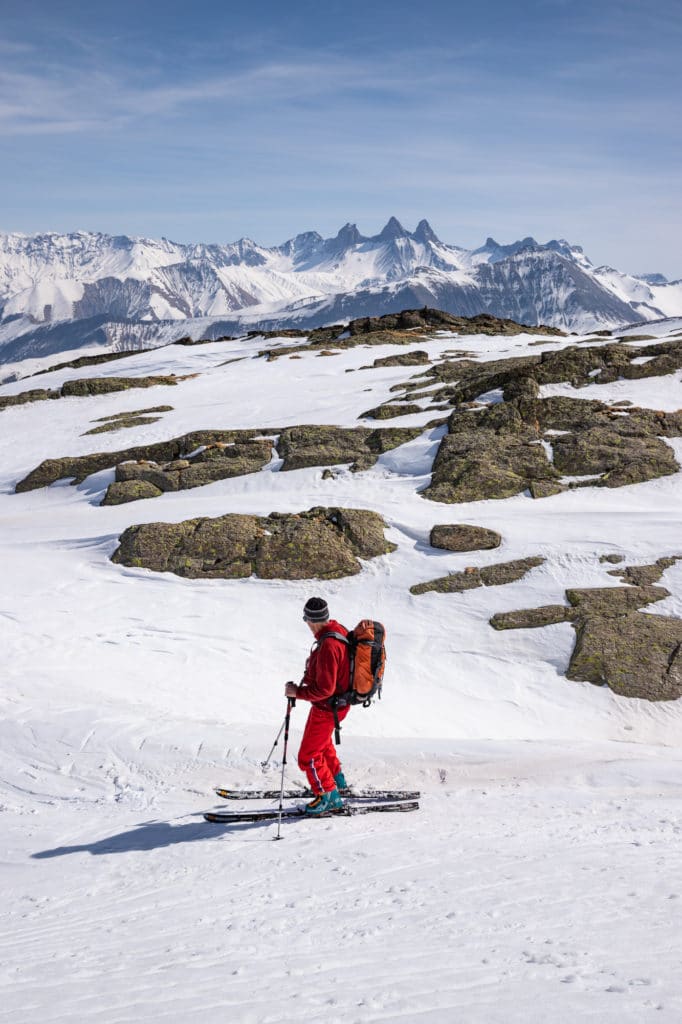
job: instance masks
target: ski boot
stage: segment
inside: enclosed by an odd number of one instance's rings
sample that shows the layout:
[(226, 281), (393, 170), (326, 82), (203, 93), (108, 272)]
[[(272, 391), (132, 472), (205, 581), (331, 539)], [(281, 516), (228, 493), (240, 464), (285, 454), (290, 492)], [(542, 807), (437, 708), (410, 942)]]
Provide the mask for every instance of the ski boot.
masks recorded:
[(344, 774), (342, 770), (339, 771), (334, 778), (336, 786), (339, 791), (348, 792), (349, 787)]
[(333, 813), (342, 809), (344, 805), (344, 803), (337, 789), (317, 795), (312, 801), (305, 806), (305, 814), (312, 816), (319, 816)]

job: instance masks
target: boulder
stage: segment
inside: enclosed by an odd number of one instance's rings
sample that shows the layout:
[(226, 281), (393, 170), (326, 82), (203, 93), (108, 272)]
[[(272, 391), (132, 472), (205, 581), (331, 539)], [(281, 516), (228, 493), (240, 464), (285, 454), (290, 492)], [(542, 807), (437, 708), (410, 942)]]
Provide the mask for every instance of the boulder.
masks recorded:
[(279, 455), (284, 459), (282, 470), (287, 471), (316, 466), (328, 466), (349, 463), (353, 469), (366, 469), (373, 465), (379, 455), (418, 436), (423, 428), (389, 428), (385, 429), (355, 428), (350, 429), (323, 425), (306, 425), (286, 428), (281, 432), (278, 444)]
[(113, 482), (108, 488), (101, 505), (115, 505), (159, 496), (163, 492), (152, 483), (142, 479)]
[(502, 539), (500, 534), (490, 529), (467, 524), (454, 524), (452, 525), (437, 525), (432, 528), (430, 535), (429, 542), (432, 547), (457, 552), (492, 549), (499, 547)]
[(362, 567), (357, 558), (369, 558), (392, 551), (396, 547), (384, 539), (385, 524), (378, 514), (365, 510), (317, 507), (298, 514), (273, 513), (267, 517), (230, 514), (214, 519), (195, 519), (176, 524), (152, 523), (129, 527), (120, 538), (120, 545), (112, 557), (113, 562), (168, 572), (191, 578), (241, 578), (253, 575), (269, 579), (332, 579), (359, 573)]

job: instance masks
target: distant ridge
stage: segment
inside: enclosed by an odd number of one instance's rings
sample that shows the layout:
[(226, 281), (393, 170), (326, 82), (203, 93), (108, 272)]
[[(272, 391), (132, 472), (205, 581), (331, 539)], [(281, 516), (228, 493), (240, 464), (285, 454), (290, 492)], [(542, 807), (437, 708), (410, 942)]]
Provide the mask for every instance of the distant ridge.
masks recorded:
[(182, 336), (213, 337), (252, 330), (309, 329), (365, 316), (380, 316), (407, 308), (430, 306), (464, 317), (484, 313), (529, 324), (545, 324), (566, 330), (587, 331), (682, 314), (682, 282), (670, 282), (656, 273), (635, 277), (607, 267), (595, 267), (580, 247), (562, 239), (540, 243), (530, 236), (506, 245), (489, 236), (483, 246), (472, 251), (442, 241), (425, 218), (410, 232), (393, 216), (378, 234), (365, 237), (354, 223), (346, 223), (333, 238), (308, 230), (275, 247), (265, 247), (246, 237), (230, 244), (178, 244), (164, 238), (158, 240), (87, 232), (0, 235), (0, 362), (5, 363), (85, 348), (149, 348)]

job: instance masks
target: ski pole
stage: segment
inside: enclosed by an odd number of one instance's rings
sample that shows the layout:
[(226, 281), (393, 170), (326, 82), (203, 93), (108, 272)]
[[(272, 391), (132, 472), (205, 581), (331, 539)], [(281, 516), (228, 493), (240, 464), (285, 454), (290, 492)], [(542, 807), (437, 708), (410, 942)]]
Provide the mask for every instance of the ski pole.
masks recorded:
[(287, 697), (287, 710), (283, 724), (284, 730), (284, 740), (282, 764), (279, 808), (278, 825), (277, 834), (275, 840), (281, 840), (281, 826), (283, 807), (284, 777), (285, 769), (287, 761), (286, 760), (291, 710), (295, 705), (296, 701), (295, 698)]
[(285, 724), (285, 720), (283, 720), (277, 735), (275, 739), (269, 754), (265, 760), (261, 762), (261, 767), (264, 772), (267, 769), (276, 747), (282, 734)]

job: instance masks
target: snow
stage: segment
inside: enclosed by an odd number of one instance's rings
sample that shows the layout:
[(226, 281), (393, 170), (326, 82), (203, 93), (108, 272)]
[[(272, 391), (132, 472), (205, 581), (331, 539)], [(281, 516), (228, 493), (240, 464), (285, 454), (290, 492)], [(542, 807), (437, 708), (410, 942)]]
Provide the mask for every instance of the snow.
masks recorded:
[[(682, 706), (631, 701), (564, 676), (575, 637), (570, 625), (496, 633), (487, 622), (495, 612), (564, 601), (566, 587), (621, 586), (598, 557), (619, 552), (632, 565), (679, 553), (682, 474), (619, 489), (585, 487), (535, 502), (526, 496), (446, 507), (421, 498), (443, 428), (429, 428), (361, 474), (342, 468), (323, 481), (321, 467), (281, 473), (276, 460), (262, 472), (128, 505), (98, 506), (114, 471), (24, 494), (13, 493), (15, 483), (44, 458), (122, 449), (202, 428), (257, 427), (269, 435), (294, 422), (356, 426), (361, 412), (396, 395), (389, 389), (412, 375), (404, 366), (346, 374), (369, 362), (362, 346), (325, 359), (304, 350), (297, 361), (254, 359), (264, 342), (254, 339), (190, 347), (167, 346), (109, 364), (50, 373), (37, 380), (47, 388), (77, 376), (199, 373), (176, 386), (12, 407), (0, 413), (0, 642), (5, 658), (0, 713), (2, 847), (0, 851), (0, 1004), (12, 1024), (150, 1024), (154, 1022), (266, 1024), (470, 1021), (483, 1024), (593, 1019), (610, 1024), (680, 1021), (679, 944), (682, 784)], [(353, 784), (422, 789), (419, 813), (284, 823), (281, 844), (272, 825), (211, 826), (200, 815), (216, 804), (212, 785), (277, 786), (278, 764), (265, 777), (260, 766), (283, 720), (283, 681), (299, 677), (310, 642), (300, 609), (310, 593), (321, 593), (347, 625), (368, 614), (387, 625), (389, 656), (384, 700), (348, 718), (340, 751)], [(188, 580), (110, 563), (120, 533), (132, 523), (303, 509), (316, 505), (373, 508), (385, 517), (396, 552), (366, 562), (360, 575), (334, 581)], [(454, 594), (410, 595), (409, 586), (451, 572), (532, 555), (547, 560), (517, 583)], [(584, 387), (544, 386), (543, 392), (674, 409), (682, 406), (679, 375)], [(432, 525), (472, 522), (503, 534), (496, 551), (453, 554), (428, 546)], [(174, 406), (157, 424), (83, 438), (95, 418), (159, 404)], [(538, 352), (531, 336), (464, 339), (481, 360)], [(682, 562), (662, 578), (671, 596), (650, 611), (682, 617)], [(305, 709), (296, 705), (286, 779), (300, 781), (295, 759)], [(463, 341), (441, 334), (418, 345), (436, 358)], [(378, 346), (369, 360), (402, 351), (399, 346)], [(0, 387), (2, 396), (27, 389), (25, 380)], [(433, 413), (398, 420), (424, 424)], [(682, 439), (669, 441), (682, 460)]]

